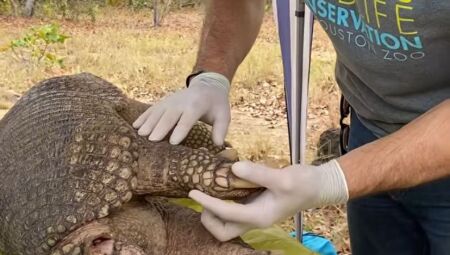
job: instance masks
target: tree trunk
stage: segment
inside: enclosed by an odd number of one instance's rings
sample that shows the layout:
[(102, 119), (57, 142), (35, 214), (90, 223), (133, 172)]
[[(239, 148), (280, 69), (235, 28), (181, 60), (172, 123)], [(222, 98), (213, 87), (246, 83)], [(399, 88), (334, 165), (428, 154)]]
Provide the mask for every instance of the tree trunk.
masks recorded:
[(25, 4), (25, 15), (29, 17), (32, 17), (34, 13), (34, 8), (35, 0), (27, 0)]
[(154, 23), (154, 27), (158, 27), (160, 24), (160, 16), (159, 18), (160, 12), (158, 2), (158, 0), (153, 0), (153, 15)]

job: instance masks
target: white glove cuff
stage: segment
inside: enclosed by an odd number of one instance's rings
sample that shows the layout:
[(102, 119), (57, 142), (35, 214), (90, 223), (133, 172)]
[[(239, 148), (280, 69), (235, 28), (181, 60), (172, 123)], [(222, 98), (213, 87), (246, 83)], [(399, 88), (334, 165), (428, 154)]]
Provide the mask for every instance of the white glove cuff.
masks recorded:
[(228, 94), (230, 90), (230, 81), (223, 75), (218, 73), (212, 72), (206, 72), (198, 75), (193, 78), (190, 82), (190, 86), (203, 85), (215, 87), (222, 89)]
[(332, 160), (319, 166), (319, 171), (323, 171), (322, 174), (323, 179), (322, 186), (319, 199), (320, 206), (335, 204), (342, 204), (347, 202), (349, 198), (348, 186), (346, 181), (345, 176), (337, 160)]

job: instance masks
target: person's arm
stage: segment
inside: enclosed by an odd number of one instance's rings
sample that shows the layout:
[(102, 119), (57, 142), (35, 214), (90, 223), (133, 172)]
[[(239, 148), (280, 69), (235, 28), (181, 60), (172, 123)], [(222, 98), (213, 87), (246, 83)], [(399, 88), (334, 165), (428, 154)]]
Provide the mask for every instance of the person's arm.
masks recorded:
[(250, 50), (255, 41), (260, 29), (263, 19), (264, 13), (265, 1), (261, 0), (209, 0), (207, 3), (205, 20), (203, 25), (199, 49), (194, 71), (205, 70), (215, 72), (222, 74), (231, 81), (238, 67)]
[(193, 71), (206, 71), (192, 78), (188, 87), (165, 98), (145, 111), (133, 124), (134, 128), (139, 129), (138, 134), (142, 136), (148, 136), (151, 141), (159, 141), (164, 139), (169, 132), (173, 130), (170, 140), (171, 144), (179, 144), (186, 136), (196, 122), (200, 120), (213, 126), (212, 139), (216, 145), (222, 145), (227, 132), (230, 120), (230, 108), (228, 97), (230, 82), (236, 70), (247, 54), (254, 43), (262, 23), (264, 12), (264, 0), (210, 0), (207, 9), (205, 21), (202, 32), (197, 62)]
[(350, 152), (342, 157), (338, 161), (346, 177), (350, 198), (358, 197), (378, 192), (411, 187), (449, 176), (450, 172), (450, 99), (440, 104), (394, 133)]
[(267, 227), (294, 214), (299, 211), (327, 205), (344, 203), (349, 199), (380, 192), (411, 187), (449, 176), (450, 172), (450, 100), (446, 100), (396, 132), (381, 139), (354, 150), (338, 159), (316, 167), (305, 165), (290, 166), (279, 170), (248, 162), (239, 162), (233, 165), (233, 173), (240, 178), (267, 188), (264, 192), (245, 204), (230, 203), (214, 198), (196, 190), (191, 191), (189, 196), (201, 204), (206, 209), (202, 214), (202, 223), (216, 238), (222, 241), (229, 240), (240, 235), (253, 228), (260, 228)]

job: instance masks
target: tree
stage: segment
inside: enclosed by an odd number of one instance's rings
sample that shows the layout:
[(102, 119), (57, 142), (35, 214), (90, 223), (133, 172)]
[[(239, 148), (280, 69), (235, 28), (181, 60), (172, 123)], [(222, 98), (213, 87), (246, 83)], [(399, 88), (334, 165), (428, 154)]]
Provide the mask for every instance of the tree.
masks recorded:
[(33, 16), (34, 12), (34, 8), (35, 0), (26, 0), (25, 7), (25, 15), (29, 17)]
[(158, 2), (159, 1), (155, 0), (153, 2), (153, 19), (154, 25), (155, 27), (160, 26), (160, 18), (158, 6)]
[(170, 10), (172, 2), (172, 0), (153, 0), (153, 15), (154, 25), (155, 27), (160, 26), (165, 16)]

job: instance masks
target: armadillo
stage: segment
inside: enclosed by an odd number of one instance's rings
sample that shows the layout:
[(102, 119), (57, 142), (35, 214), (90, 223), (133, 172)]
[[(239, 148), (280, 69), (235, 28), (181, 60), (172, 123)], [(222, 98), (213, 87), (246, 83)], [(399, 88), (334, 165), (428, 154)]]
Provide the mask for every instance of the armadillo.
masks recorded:
[(20, 254), (37, 255), (119, 254), (123, 255), (178, 254), (268, 254), (261, 251), (255, 251), (239, 240), (223, 243), (218, 242), (202, 227), (198, 213), (171, 203), (166, 197), (186, 197), (190, 190), (197, 189), (220, 198), (236, 199), (245, 197), (261, 189), (237, 178), (229, 171), (234, 160), (222, 152), (227, 152), (223, 146), (215, 146), (211, 140), (209, 128), (200, 122), (195, 126), (181, 145), (171, 145), (167, 141), (153, 142), (144, 137), (138, 136), (131, 124), (149, 105), (128, 98), (120, 89), (103, 79), (88, 73), (51, 78), (36, 84), (16, 103), (0, 122), (0, 246), (0, 250), (6, 255)]

